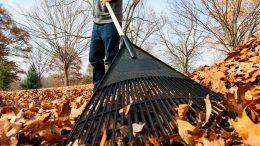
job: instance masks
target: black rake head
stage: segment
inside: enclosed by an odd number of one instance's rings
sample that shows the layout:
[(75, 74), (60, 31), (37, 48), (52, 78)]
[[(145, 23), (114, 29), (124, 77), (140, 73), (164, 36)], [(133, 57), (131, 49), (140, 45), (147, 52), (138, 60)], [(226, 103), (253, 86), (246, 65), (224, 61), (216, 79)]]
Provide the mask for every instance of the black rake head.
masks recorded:
[[(162, 62), (136, 46), (131, 44), (135, 53), (135, 59), (131, 58), (127, 50), (125, 45), (121, 48), (99, 86), (97, 90), (78, 119), (66, 142), (67, 144), (77, 138), (83, 144), (97, 145), (102, 143), (103, 139), (109, 140), (111, 145), (128, 145), (132, 141), (137, 139), (138, 145), (144, 145), (144, 140), (142, 135), (149, 137), (153, 136), (157, 138), (163, 137), (167, 143), (170, 136), (175, 134), (177, 130), (176, 120), (175, 118), (178, 114), (175, 109), (181, 104), (186, 104), (192, 100), (193, 111), (188, 111), (186, 119), (190, 122), (194, 124), (195, 120), (198, 116), (199, 111), (206, 111), (205, 107), (204, 98), (209, 95), (212, 106), (212, 114), (216, 115), (224, 109), (218, 105), (218, 101), (222, 101), (223, 97), (204, 87)], [(142, 132), (135, 132), (135, 128), (132, 124), (138, 124), (143, 126)]]

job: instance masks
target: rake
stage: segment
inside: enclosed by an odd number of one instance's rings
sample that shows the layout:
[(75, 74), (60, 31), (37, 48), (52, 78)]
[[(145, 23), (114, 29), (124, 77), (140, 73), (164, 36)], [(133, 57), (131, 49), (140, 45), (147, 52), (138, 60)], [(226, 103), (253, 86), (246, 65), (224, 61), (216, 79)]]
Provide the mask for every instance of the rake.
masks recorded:
[[(145, 141), (143, 135), (147, 137), (153, 136), (157, 138), (163, 137), (169, 144), (169, 137), (178, 131), (174, 117), (178, 114), (175, 109), (181, 104), (186, 104), (191, 101), (193, 102), (193, 112), (188, 110), (187, 117), (188, 122), (195, 124), (195, 120), (198, 116), (199, 111), (206, 111), (205, 107), (204, 98), (209, 95), (212, 106), (212, 115), (216, 115), (223, 110), (223, 107), (219, 106), (218, 102), (222, 100), (222, 96), (202, 86), (156, 58), (130, 42), (122, 30), (109, 3), (106, 3), (107, 8), (120, 35), (123, 39), (123, 44), (104, 77), (80, 116), (76, 122), (65, 144), (77, 139), (81, 142), (80, 143), (92, 145), (97, 145), (101, 143), (102, 138), (110, 141), (110, 145), (126, 145), (135, 140), (137, 145), (144, 145)], [(143, 131), (133, 134), (133, 123), (144, 123)], [(121, 109), (131, 105), (127, 114), (119, 111)]]

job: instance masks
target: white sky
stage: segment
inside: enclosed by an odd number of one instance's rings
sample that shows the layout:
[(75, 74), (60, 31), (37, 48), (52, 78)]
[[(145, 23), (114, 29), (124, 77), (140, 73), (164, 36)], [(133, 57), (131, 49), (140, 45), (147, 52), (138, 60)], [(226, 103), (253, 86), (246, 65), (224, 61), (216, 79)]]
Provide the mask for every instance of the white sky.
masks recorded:
[[(18, 12), (24, 12), (28, 11), (32, 8), (34, 4), (37, 0), (0, 0), (0, 5), (3, 5), (11, 14), (14, 20), (19, 22), (20, 21), (22, 17), (20, 16)], [(167, 0), (147, 0), (147, 3), (148, 1), (150, 7), (154, 9), (155, 11), (159, 12), (163, 12), (163, 14), (167, 14), (167, 10), (169, 10), (166, 8), (167, 4)], [(215, 55), (210, 57), (202, 58), (198, 63), (196, 66), (202, 66), (200, 65), (210, 64), (216, 59), (218, 55), (217, 54)], [(85, 68), (87, 65), (84, 64), (85, 62), (86, 64), (85, 60), (87, 61), (87, 59), (85, 59), (83, 60), (83, 71), (84, 73), (86, 69)]]
[[(14, 12), (15, 11), (19, 10), (23, 9), (21, 10), (26, 10), (30, 9), (37, 0), (0, 0), (0, 4), (3, 4), (4, 7), (10, 11), (11, 11), (12, 15)], [(164, 10), (166, 3), (167, 0), (160, 0), (158, 3), (158, 0), (147, 0), (150, 1), (150, 6), (156, 10), (157, 11), (159, 11)]]
[[(40, 1), (38, 0), (0, 0), (0, 5), (4, 5), (2, 6), (7, 9), (10, 14), (11, 14), (13, 19), (18, 22), (22, 22), (23, 17), (19, 14), (22, 13), (24, 13), (28, 11), (32, 8), (36, 1)], [(147, 0), (148, 2), (150, 1), (149, 6), (155, 10), (160, 12), (164, 10), (166, 0), (160, 0), (160, 2), (159, 2), (156, 0)], [(84, 64), (88, 59), (83, 59), (83, 69), (83, 73), (86, 69), (85, 68), (86, 65)]]

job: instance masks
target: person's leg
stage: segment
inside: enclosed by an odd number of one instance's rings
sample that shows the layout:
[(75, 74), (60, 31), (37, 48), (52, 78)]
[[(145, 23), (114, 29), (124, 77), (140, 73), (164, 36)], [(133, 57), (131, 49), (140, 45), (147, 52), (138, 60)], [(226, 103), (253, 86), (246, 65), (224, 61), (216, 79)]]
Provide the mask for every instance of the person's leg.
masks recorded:
[(119, 35), (114, 24), (115, 23), (109, 23), (102, 26), (102, 32), (101, 37), (103, 41), (105, 48), (105, 55), (106, 57), (105, 64), (109, 66), (111, 64), (119, 49), (120, 36)]
[(100, 37), (98, 33), (98, 27), (100, 27), (96, 24), (93, 24), (93, 28), (92, 33), (90, 45), (89, 60), (90, 63), (93, 67), (93, 77), (94, 91), (95, 91), (102, 78), (105, 73), (104, 61), (103, 60), (105, 56), (105, 51), (104, 46)]

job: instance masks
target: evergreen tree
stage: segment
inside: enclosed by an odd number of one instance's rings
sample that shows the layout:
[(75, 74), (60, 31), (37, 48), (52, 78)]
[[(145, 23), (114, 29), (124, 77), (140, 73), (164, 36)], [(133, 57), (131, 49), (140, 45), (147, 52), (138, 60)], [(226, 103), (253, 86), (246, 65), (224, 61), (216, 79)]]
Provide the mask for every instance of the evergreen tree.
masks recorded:
[(36, 69), (35, 65), (33, 65), (35, 64), (31, 65), (26, 75), (26, 79), (24, 81), (21, 85), (22, 88), (25, 89), (36, 89), (41, 87), (41, 82), (39, 78), (39, 76)]
[(0, 64), (0, 90), (8, 90), (10, 87), (11, 82), (15, 80), (17, 78), (16, 74), (15, 74), (10, 66), (6, 66), (2, 64)]

